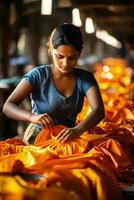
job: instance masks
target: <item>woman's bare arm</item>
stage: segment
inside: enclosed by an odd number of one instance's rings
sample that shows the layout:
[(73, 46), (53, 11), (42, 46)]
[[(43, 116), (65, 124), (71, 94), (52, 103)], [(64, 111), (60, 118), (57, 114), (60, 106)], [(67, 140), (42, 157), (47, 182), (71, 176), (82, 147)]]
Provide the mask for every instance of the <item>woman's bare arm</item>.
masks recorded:
[(19, 106), (24, 99), (28, 96), (29, 96), (30, 92), (32, 91), (32, 87), (27, 81), (23, 79), (18, 85), (8, 98), (5, 103), (3, 107), (3, 113), (7, 116), (13, 119), (20, 121), (31, 121), (29, 120), (32, 113), (28, 111), (27, 111)]
[(50, 128), (53, 126), (53, 122), (49, 115), (47, 113), (39, 114), (35, 114), (29, 111), (27, 111), (19, 106), (24, 99), (32, 92), (32, 87), (26, 80), (22, 80), (16, 88), (11, 94), (8, 98), (3, 107), (3, 113), (10, 118), (11, 118), (18, 121), (25, 121), (36, 124), (39, 124), (48, 128)]
[(91, 111), (85, 119), (79, 124), (75, 127), (78, 131), (80, 133), (82, 133), (98, 124), (105, 116), (104, 106), (100, 91), (98, 87), (99, 86), (94, 86), (87, 91), (87, 96), (89, 103), (91, 107)]

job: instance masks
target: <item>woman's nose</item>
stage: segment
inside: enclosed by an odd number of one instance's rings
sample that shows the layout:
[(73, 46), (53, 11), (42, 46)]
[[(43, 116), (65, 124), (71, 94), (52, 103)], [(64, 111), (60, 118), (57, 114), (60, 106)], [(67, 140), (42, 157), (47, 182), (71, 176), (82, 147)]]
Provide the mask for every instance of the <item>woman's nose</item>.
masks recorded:
[(66, 58), (64, 58), (63, 63), (64, 66), (68, 66), (68, 59)]

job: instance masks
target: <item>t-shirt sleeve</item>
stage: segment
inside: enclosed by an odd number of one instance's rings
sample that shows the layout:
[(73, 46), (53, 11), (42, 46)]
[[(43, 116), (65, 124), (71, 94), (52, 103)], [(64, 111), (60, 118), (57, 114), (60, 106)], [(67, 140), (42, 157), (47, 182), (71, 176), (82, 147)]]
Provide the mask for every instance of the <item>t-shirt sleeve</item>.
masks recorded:
[(38, 88), (39, 84), (40, 86), (41, 76), (39, 71), (39, 67), (36, 67), (30, 71), (23, 76), (22, 78), (28, 82), (32, 87), (33, 88)]
[(82, 83), (84, 94), (86, 95), (87, 92), (89, 88), (91, 88), (93, 86), (98, 86), (98, 84), (94, 76), (91, 72), (85, 71), (83, 71), (82, 78)]

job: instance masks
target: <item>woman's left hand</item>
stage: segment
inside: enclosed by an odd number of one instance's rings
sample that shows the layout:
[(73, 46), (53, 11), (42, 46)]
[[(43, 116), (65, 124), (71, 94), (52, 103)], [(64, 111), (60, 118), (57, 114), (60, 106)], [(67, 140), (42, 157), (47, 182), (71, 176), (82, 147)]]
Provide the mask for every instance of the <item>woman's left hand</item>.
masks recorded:
[(66, 128), (62, 130), (57, 136), (57, 140), (62, 143), (66, 142), (73, 139), (78, 138), (81, 134), (74, 128)]

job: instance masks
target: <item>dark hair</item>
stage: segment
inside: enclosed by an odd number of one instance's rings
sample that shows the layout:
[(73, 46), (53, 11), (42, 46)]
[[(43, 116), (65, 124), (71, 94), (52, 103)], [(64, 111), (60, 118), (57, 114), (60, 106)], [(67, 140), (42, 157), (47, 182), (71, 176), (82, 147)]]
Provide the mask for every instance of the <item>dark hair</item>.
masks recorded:
[(65, 24), (62, 24), (56, 27), (53, 31), (50, 37), (49, 45), (49, 49), (53, 48), (52, 47), (56, 49), (59, 46), (63, 44), (71, 44), (77, 51), (81, 52), (81, 51), (83, 47), (83, 42), (81, 30), (76, 26), (72, 24), (67, 23), (63, 23)]

